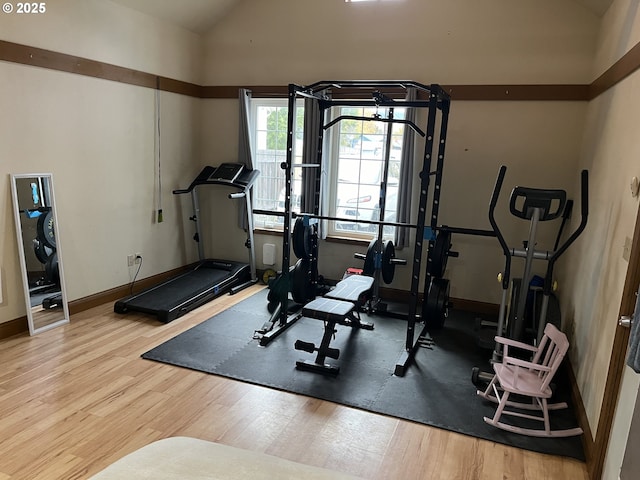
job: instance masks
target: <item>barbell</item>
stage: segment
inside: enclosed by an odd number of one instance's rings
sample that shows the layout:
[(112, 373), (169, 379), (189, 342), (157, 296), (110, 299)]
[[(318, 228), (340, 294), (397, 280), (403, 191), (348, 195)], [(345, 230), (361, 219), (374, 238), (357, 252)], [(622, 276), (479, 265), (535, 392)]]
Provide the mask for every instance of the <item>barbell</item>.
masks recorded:
[(407, 261), (404, 259), (395, 258), (395, 248), (394, 243), (390, 240), (384, 243), (377, 239), (373, 239), (370, 243), (366, 254), (358, 253), (354, 253), (354, 258), (364, 260), (363, 275), (373, 276), (376, 270), (381, 271), (383, 281), (387, 284), (392, 283), (395, 273), (395, 265), (406, 265)]

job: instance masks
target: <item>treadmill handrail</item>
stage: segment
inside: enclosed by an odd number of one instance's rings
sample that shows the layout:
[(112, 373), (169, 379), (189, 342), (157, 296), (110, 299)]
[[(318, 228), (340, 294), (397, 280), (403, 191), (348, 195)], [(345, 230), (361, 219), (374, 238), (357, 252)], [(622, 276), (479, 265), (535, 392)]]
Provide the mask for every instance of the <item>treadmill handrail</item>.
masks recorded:
[(181, 194), (190, 193), (197, 185), (221, 185), (240, 189), (242, 191), (247, 191), (252, 187), (261, 172), (256, 169), (250, 170), (245, 168), (244, 170), (236, 180), (232, 182), (216, 179), (210, 179), (211, 174), (215, 171), (215, 167), (209, 166), (203, 167), (203, 169), (193, 181), (187, 189), (179, 189), (173, 190), (173, 194)]

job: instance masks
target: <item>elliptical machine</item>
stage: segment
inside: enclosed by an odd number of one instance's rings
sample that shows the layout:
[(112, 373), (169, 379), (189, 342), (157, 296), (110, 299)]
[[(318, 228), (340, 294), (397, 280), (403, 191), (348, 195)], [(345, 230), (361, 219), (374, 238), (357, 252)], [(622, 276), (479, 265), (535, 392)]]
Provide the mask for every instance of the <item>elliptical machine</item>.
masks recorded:
[[(588, 215), (588, 170), (581, 171), (581, 222), (574, 232), (560, 245), (562, 230), (566, 221), (571, 213), (573, 202), (567, 199), (565, 190), (538, 189), (516, 186), (511, 193), (509, 203), (510, 214), (530, 222), (528, 239), (523, 242), (523, 248), (509, 248), (495, 220), (494, 213), (507, 168), (501, 165), (491, 199), (489, 211), (489, 220), (505, 256), (505, 269), (498, 277), (502, 287), (502, 295), (495, 334), (519, 341), (528, 341), (525, 337), (527, 321), (531, 323), (534, 333), (533, 343), (537, 344), (542, 336), (547, 320), (547, 313), (550, 297), (554, 288), (553, 271), (556, 261), (580, 235), (586, 226)], [(538, 318), (527, 318), (527, 304), (532, 276), (532, 264), (534, 259), (548, 261), (542, 287), (542, 299)], [(536, 233), (540, 222), (555, 220), (561, 216), (564, 217), (553, 250), (549, 251), (536, 250)], [(508, 313), (507, 301), (510, 282), (512, 257), (525, 258), (525, 264), (522, 279), (514, 279), (511, 283), (511, 300)], [(494, 374), (481, 373), (478, 367), (473, 367), (472, 380), (475, 384), (478, 380), (489, 381)], [(499, 343), (495, 342), (491, 362), (501, 362), (502, 349)]]

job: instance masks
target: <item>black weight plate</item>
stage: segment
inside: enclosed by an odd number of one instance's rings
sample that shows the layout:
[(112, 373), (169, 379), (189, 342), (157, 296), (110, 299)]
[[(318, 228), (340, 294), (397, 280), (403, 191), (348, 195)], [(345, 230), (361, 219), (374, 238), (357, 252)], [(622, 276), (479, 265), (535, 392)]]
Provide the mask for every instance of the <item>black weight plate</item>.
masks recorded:
[(293, 250), (296, 257), (300, 259), (305, 258), (309, 258), (312, 254), (313, 246), (312, 248), (311, 227), (309, 226), (305, 226), (303, 218), (298, 217), (295, 222), (292, 236)]
[(279, 303), (278, 301), (269, 301), (267, 307), (267, 309), (270, 314), (274, 312), (276, 309)]
[(58, 285), (60, 281), (59, 272), (59, 268), (57, 256), (57, 253), (53, 253), (48, 259), (45, 265), (45, 276), (47, 280), (54, 284)]
[(47, 246), (53, 249), (57, 248), (56, 247), (56, 243), (53, 218), (51, 210), (50, 210), (43, 214), (38, 217), (37, 228), (37, 238), (41, 241)]
[(395, 249), (394, 245), (392, 241), (388, 241), (384, 248), (382, 260), (382, 269), (381, 267), (383, 281), (387, 284), (390, 284), (393, 280), (395, 273), (395, 264), (390, 261), (395, 258)]
[(291, 291), (293, 302), (304, 305), (315, 298), (315, 287), (312, 282), (310, 269), (311, 267), (311, 261), (307, 259), (299, 259), (291, 273)]
[(46, 246), (42, 242), (37, 239), (33, 239), (33, 243), (34, 251), (36, 257), (42, 264), (46, 263), (49, 257), (53, 252), (53, 250)]
[(479, 377), (480, 369), (477, 367), (473, 367), (472, 370), (472, 381), (473, 385), (478, 386), (480, 382), (479, 381)]
[(377, 239), (373, 239), (369, 245), (364, 263), (363, 270), (363, 274), (369, 276), (373, 276), (375, 271), (376, 263), (375, 261), (376, 253), (380, 251), (380, 241)]
[(429, 289), (427, 301), (423, 306), (423, 313), (427, 327), (433, 329), (439, 329), (443, 327), (446, 318), (448, 314), (450, 285), (448, 279), (442, 278), (433, 278)]
[(428, 270), (427, 273), (433, 277), (442, 278), (444, 275), (451, 245), (451, 233), (447, 231), (440, 231), (436, 238), (434, 246), (429, 252), (429, 261), (427, 266)]

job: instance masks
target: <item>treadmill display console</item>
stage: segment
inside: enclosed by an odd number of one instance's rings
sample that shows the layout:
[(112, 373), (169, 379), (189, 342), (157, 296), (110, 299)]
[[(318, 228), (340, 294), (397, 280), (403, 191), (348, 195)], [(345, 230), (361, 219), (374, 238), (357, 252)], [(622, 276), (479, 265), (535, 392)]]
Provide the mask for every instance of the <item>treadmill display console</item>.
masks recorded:
[(245, 167), (241, 164), (237, 163), (224, 163), (217, 167), (214, 171), (210, 176), (208, 180), (223, 181), (233, 183), (239, 177)]

